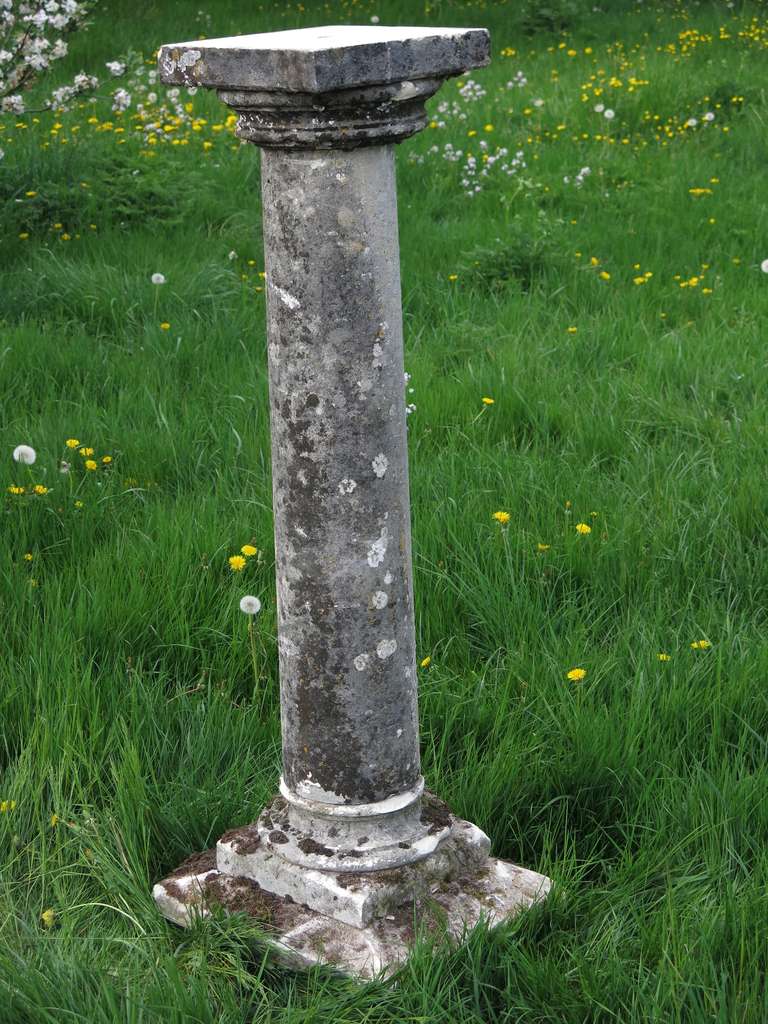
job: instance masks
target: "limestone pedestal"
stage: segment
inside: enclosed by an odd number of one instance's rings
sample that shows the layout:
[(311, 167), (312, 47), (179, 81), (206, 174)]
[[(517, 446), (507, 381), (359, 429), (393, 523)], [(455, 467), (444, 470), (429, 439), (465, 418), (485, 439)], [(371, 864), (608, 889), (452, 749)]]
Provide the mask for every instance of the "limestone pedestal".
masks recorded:
[[(547, 895), (551, 883), (545, 876), (489, 856), (490, 840), (477, 826), (452, 816), (441, 802), (427, 796), (423, 803), (426, 820), (446, 827), (446, 835), (435, 853), (410, 865), (368, 872), (341, 872), (295, 867), (262, 847), (257, 824), (226, 832), (215, 848), (189, 858), (173, 874), (153, 887), (154, 898), (164, 916), (182, 927), (216, 907), (231, 913), (243, 913), (258, 921), (275, 956), (288, 967), (301, 968), (323, 965), (364, 980), (393, 973), (401, 965), (418, 937), (459, 942), (467, 930), (482, 921), (489, 925), (499, 924)], [(272, 805), (265, 813), (280, 817), (286, 808)]]
[(457, 820), (434, 798), (424, 796), (419, 753), (402, 324), (394, 145), (426, 126), (425, 102), (448, 77), (488, 63), (489, 41), (485, 30), (339, 26), (166, 45), (159, 52), (160, 77), (167, 83), (211, 87), (239, 114), (238, 135), (262, 148), (262, 201), (264, 226), (283, 761), (280, 794), (253, 825), (222, 837), (216, 851), (186, 865), (154, 890), (162, 913), (181, 924), (216, 901), (230, 911), (257, 912), (273, 925), (276, 947), (296, 963), (331, 962), (352, 973), (370, 975), (400, 962), (414, 933), (414, 917), (433, 928), (439, 919), (453, 936), (481, 918), (498, 921), (543, 895), (550, 884), (544, 877), (489, 858), (489, 839), (473, 825)]

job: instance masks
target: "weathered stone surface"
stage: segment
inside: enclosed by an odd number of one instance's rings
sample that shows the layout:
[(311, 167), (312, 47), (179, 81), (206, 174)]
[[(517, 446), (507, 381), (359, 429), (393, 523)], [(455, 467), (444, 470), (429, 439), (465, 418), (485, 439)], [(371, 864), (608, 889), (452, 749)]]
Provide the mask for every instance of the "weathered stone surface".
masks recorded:
[[(458, 940), (482, 919), (491, 926), (507, 920), (546, 896), (551, 884), (545, 876), (487, 856), (483, 833), (470, 823), (453, 819), (450, 842), (455, 844), (451, 868), (445, 872), (436, 862), (431, 870), (423, 864), (410, 869), (371, 875), (331, 875), (323, 880), (321, 872), (298, 869), (313, 878), (295, 884), (295, 891), (281, 896), (268, 892), (251, 878), (228, 873), (239, 865), (247, 867), (252, 851), (221, 862), (223, 845), (234, 853), (239, 835), (249, 849), (254, 833), (238, 829), (219, 842), (220, 871), (215, 868), (216, 851), (212, 850), (182, 865), (173, 875), (154, 886), (153, 896), (166, 919), (185, 927), (197, 916), (206, 916), (215, 904), (229, 913), (246, 913), (261, 923), (273, 954), (288, 966), (301, 969), (321, 964), (364, 980), (394, 971), (402, 964), (419, 935)], [(309, 892), (326, 903), (329, 913), (317, 912), (298, 899)]]
[(162, 80), (170, 84), (192, 85), (231, 90), (321, 93), (385, 83), (402, 83), (425, 78), (443, 79), (490, 63), (490, 43), (486, 29), (367, 26), (341, 25), (166, 44), (161, 47), (158, 59)]
[(325, 871), (357, 872), (378, 870), (421, 860), (433, 852), (449, 834), (449, 813), (446, 806), (430, 794), (422, 801), (423, 781), (414, 789), (374, 804), (332, 804), (302, 799), (291, 793), (282, 779), (280, 788), (285, 795), (277, 798), (263, 810), (255, 826), (262, 849), (292, 863)]
[(402, 325), (393, 148), (373, 147), (353, 152), (267, 151), (261, 161), (267, 281), (271, 422), (284, 782), (297, 798), (334, 805), (382, 801), (414, 788), (420, 780), (419, 763)]
[(332, 26), (320, 28), (168, 44), (161, 48), (158, 61), (162, 82), (216, 88), (222, 100), (239, 113), (237, 135), (264, 148), (317, 150), (331, 148), (345, 149), (401, 141), (426, 126), (425, 101), (439, 88), (445, 78), (488, 63), (490, 44), (486, 29), (407, 28), (378, 26)]
[[(344, 861), (341, 868), (322, 866), (323, 856), (318, 857), (322, 867), (305, 867), (281, 856), (282, 848), (279, 844), (260, 842), (253, 825), (227, 833), (217, 844), (217, 868), (223, 874), (249, 878), (271, 893), (280, 896), (289, 896), (316, 911), (357, 927), (363, 927), (406, 901), (425, 896), (436, 883), (481, 869), (489, 857), (490, 840), (480, 829), (470, 823), (451, 818), (429, 853), (410, 863), (390, 868), (352, 871)], [(381, 863), (380, 853), (375, 851), (369, 863)], [(283, 838), (286, 833), (280, 830), (273, 834)]]
[(415, 940), (414, 921), (456, 937), (480, 919), (500, 921), (546, 894), (549, 879), (488, 857), (489, 840), (476, 826), (455, 820), (443, 803), (424, 794), (419, 755), (402, 325), (393, 144), (425, 126), (425, 102), (447, 77), (488, 63), (488, 34), (476, 29), (401, 29), (348, 26), (164, 45), (158, 59), (163, 82), (212, 87), (239, 114), (238, 135), (264, 148), (262, 170), (283, 757), (280, 793), (254, 824), (223, 835), (216, 850), (186, 864), (153, 890), (164, 916), (182, 925), (217, 902), (229, 912), (245, 911), (270, 927), (279, 956), (295, 966), (325, 963), (364, 977), (395, 968)]

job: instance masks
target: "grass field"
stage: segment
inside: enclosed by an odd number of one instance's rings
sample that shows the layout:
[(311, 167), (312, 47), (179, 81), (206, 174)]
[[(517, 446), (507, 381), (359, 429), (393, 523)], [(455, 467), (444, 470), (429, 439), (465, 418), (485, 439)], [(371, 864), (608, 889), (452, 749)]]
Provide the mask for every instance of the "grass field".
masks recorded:
[[(149, 61), (162, 41), (343, 21), (488, 25), (495, 45), (492, 67), (447, 85), (432, 104), (433, 126), (398, 149), (407, 369), (415, 412), (409, 417), (418, 644), (424, 771), (430, 787), (492, 835), (494, 853), (553, 876), (557, 890), (546, 904), (491, 935), (478, 931), (457, 951), (419, 950), (395, 984), (359, 987), (323, 972), (291, 976), (263, 957), (246, 920), (212, 920), (184, 934), (161, 921), (149, 896), (152, 882), (230, 827), (252, 820), (277, 785), (279, 737), (258, 152), (236, 142), (225, 108), (203, 93), (179, 99), (191, 109), (160, 118), (160, 139), (142, 130), (165, 97), (113, 114), (108, 98), (66, 113), (0, 117), (0, 343), (2, 490), (0, 597), (4, 638), (0, 669), (0, 1022), (13, 1022), (506, 1022), (764, 1023), (768, 1018), (768, 778), (768, 527), (766, 315), (768, 311), (768, 209), (766, 205), (768, 8), (754, 4), (579, 2), (524, 3), (399, 0), (262, 5), (238, 0), (106, 0), (90, 31), (75, 41), (62, 74), (95, 70), (131, 49)], [(240, 595), (260, 596), (258, 685)], [(237, 574), (227, 560), (249, 542), (261, 551)], [(10, 454), (21, 443), (37, 449), (35, 466), (17, 466)]]

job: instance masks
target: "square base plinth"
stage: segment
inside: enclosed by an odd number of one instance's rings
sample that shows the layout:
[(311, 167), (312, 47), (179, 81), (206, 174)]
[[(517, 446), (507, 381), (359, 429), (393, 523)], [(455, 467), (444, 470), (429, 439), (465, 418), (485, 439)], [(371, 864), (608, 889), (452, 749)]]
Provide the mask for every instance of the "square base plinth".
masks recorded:
[[(174, 873), (154, 886), (153, 895), (161, 913), (170, 921), (185, 928), (217, 906), (227, 913), (246, 913), (263, 927), (266, 942), (278, 960), (296, 970), (322, 965), (364, 980), (393, 973), (405, 960), (418, 936), (459, 941), (467, 930), (482, 921), (496, 926), (547, 896), (552, 883), (545, 876), (498, 859), (478, 855), (476, 827), (453, 818), (450, 843), (457, 836), (473, 835), (475, 850), (446, 878), (444, 860), (430, 879), (429, 858), (419, 871), (419, 884), (414, 887), (412, 871), (408, 873), (399, 900), (396, 893), (397, 870), (351, 875), (347, 885), (379, 906), (379, 912), (361, 927), (311, 908), (299, 901), (301, 875), (306, 869), (294, 868), (298, 879), (291, 895), (276, 895), (247, 875), (227, 873), (236, 866), (222, 859), (222, 844), (215, 848), (189, 858)], [(226, 836), (227, 847), (236, 841), (238, 829)], [(336, 884), (346, 885), (344, 876), (336, 875)], [(248, 842), (251, 825), (241, 831)], [(386, 890), (388, 898), (382, 903), (378, 895)], [(309, 879), (310, 889), (318, 880)]]

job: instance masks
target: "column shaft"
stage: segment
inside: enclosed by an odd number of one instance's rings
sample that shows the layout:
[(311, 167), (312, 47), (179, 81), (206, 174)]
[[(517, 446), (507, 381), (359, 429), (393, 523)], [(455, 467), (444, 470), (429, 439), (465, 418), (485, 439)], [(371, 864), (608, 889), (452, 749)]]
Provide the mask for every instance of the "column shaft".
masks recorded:
[(399, 254), (393, 146), (388, 145), (349, 150), (264, 150), (261, 158), (268, 303), (268, 331), (284, 786), (297, 798), (330, 805), (376, 803), (412, 790), (420, 783)]

